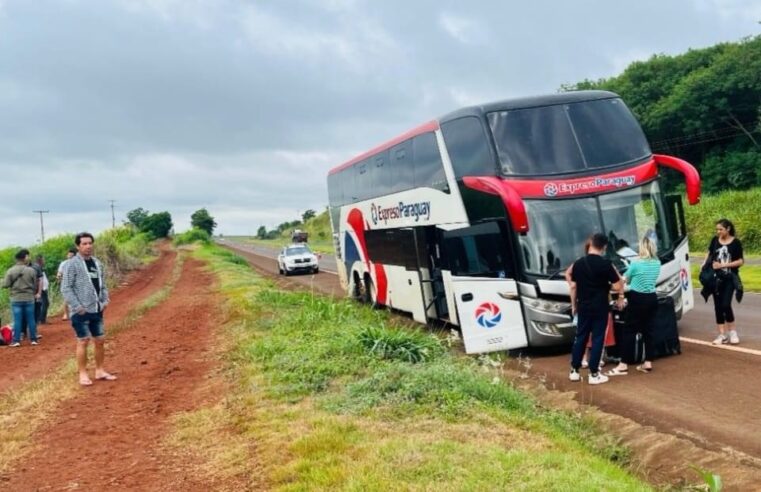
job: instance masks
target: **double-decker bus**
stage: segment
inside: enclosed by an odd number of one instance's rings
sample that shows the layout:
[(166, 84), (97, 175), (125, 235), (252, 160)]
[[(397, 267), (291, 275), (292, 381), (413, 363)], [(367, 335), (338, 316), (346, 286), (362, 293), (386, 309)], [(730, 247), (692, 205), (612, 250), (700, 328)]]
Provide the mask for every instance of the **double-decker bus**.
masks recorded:
[(660, 171), (664, 166), (683, 173), (689, 204), (699, 203), (701, 179), (693, 166), (679, 158), (653, 154), (635, 117), (616, 94), (603, 91), (579, 91), (537, 97), (523, 98), (464, 108), (424, 124), (332, 169), (328, 176), (329, 208), (340, 281), (351, 297), (409, 313), (420, 323), (438, 319), (459, 326), (468, 354), (525, 347), (570, 344), (574, 335), (565, 269), (583, 253), (583, 243), (592, 233), (601, 232), (609, 237), (608, 255), (621, 272), (635, 256), (639, 239), (646, 234), (655, 239), (662, 268), (657, 288), (660, 296), (672, 296), (678, 319), (694, 306), (682, 197), (663, 194)]

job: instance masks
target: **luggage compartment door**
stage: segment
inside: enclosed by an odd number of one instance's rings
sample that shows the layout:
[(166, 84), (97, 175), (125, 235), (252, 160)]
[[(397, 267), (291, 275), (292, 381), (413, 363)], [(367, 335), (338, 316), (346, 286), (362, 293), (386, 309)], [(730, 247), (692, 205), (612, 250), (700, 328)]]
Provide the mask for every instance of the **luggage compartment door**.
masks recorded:
[(515, 273), (514, 256), (508, 238), (510, 233), (509, 226), (505, 221), (496, 220), (476, 224), (468, 227), (444, 232), (444, 245), (448, 265), (451, 272), (450, 284), (454, 297), (459, 322), (467, 353), (479, 353), (527, 347), (527, 336)]
[(528, 342), (516, 281), (497, 278), (488, 278), (452, 277), (452, 285), (454, 291), (461, 331), (467, 354), (491, 352), (526, 347)]

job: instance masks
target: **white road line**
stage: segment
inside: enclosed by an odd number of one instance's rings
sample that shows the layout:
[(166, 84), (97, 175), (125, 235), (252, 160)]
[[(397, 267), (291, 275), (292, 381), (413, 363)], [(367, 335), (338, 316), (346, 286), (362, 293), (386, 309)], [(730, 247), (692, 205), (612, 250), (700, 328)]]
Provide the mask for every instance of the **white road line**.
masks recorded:
[(727, 350), (744, 353), (748, 354), (761, 356), (761, 350), (751, 349), (748, 348), (730, 345), (714, 345), (713, 343), (701, 340), (684, 337), (680, 337), (680, 340), (686, 342), (720, 349)]

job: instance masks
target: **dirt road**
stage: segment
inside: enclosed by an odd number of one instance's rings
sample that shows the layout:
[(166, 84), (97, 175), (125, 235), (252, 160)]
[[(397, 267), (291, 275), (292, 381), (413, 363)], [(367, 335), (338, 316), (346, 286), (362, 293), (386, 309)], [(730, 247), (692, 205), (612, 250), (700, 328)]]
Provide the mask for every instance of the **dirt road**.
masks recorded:
[[(761, 356), (692, 343), (683, 341), (683, 354), (656, 361), (654, 373), (646, 374), (633, 371), (627, 376), (615, 378), (608, 384), (593, 388), (584, 383), (572, 383), (567, 380), (568, 353), (550, 355), (529, 351), (530, 372), (548, 388), (572, 393), (577, 401), (597, 407), (608, 413), (625, 417), (654, 430), (652, 441), (645, 445), (644, 454), (659, 450), (663, 435), (672, 436), (692, 443), (698, 448), (717, 455), (716, 468), (725, 470), (725, 482), (730, 484), (727, 490), (733, 490), (732, 484), (746, 483), (740, 476), (761, 476), (761, 385)], [(743, 327), (743, 348), (761, 348), (759, 333), (761, 324), (761, 296), (751, 293), (736, 310), (738, 326)], [(701, 340), (711, 340), (713, 327), (712, 304), (703, 304), (700, 298), (696, 308), (680, 322), (681, 334)], [(302, 288), (316, 289), (330, 295), (344, 296), (336, 276), (328, 273), (289, 277), (289, 282)], [(277, 277), (277, 267), (267, 251), (260, 249), (255, 253), (249, 246), (226, 243), (262, 272)], [(662, 478), (671, 479), (684, 473), (693, 458), (694, 449), (687, 451), (687, 446), (673, 446), (666, 455), (673, 465), (679, 465), (681, 469), (672, 471), (665, 463)], [(661, 454), (641, 457), (642, 461), (649, 463)], [(722, 455), (727, 458), (725, 463), (720, 463)]]
[[(186, 259), (180, 277), (166, 301), (149, 310), (135, 323), (107, 341), (107, 368), (120, 378), (115, 382), (100, 382), (80, 390), (78, 396), (61, 404), (54, 414), (33, 436), (33, 451), (0, 480), (2, 490), (211, 490), (221, 485), (198, 482), (190, 472), (194, 464), (184, 458), (173, 456), (160, 447), (169, 429), (169, 417), (178, 412), (192, 410), (215, 396), (207, 381), (214, 364), (212, 354), (215, 329), (219, 324), (218, 300), (212, 292), (214, 280), (199, 261)], [(167, 251), (154, 265), (134, 276), (132, 285), (143, 285), (142, 288), (127, 286), (115, 294), (108, 320), (112, 323), (122, 313), (166, 284), (177, 256)], [(60, 359), (58, 351), (49, 349), (48, 354)], [(148, 272), (153, 272), (152, 279), (147, 281)]]

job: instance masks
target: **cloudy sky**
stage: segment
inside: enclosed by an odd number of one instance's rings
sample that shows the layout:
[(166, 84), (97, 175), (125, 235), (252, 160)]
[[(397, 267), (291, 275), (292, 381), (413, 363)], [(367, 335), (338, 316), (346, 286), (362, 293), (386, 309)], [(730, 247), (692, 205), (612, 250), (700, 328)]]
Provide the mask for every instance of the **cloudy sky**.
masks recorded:
[(205, 206), (219, 223), (218, 233), (253, 234), (260, 225), (272, 227), (309, 209), (321, 210), (327, 205), (326, 172), (332, 167), (409, 128), (464, 105), (557, 91), (561, 84), (616, 75), (631, 62), (658, 53), (673, 54), (760, 33), (761, 2), (754, 0), (523, 1), (371, 0), (0, 0), (0, 245), (31, 245), (40, 239), (39, 217), (32, 210), (50, 210), (44, 217), (46, 236), (85, 229), (96, 232), (111, 226), (110, 200), (115, 200), (117, 223), (133, 208), (171, 212), (178, 231), (188, 229), (190, 213)]

